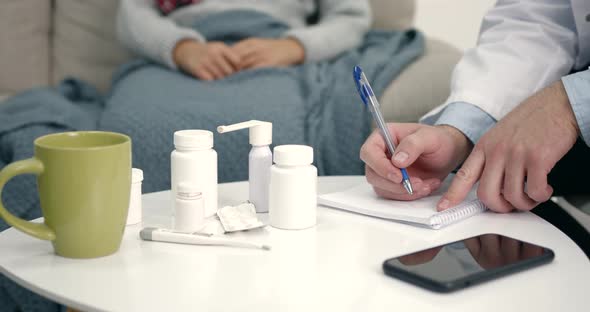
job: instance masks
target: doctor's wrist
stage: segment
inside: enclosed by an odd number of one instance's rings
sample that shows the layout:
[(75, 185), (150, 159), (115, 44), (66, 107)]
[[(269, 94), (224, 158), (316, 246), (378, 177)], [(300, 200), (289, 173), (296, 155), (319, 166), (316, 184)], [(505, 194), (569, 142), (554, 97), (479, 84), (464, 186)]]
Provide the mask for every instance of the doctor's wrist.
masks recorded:
[(469, 138), (460, 130), (450, 125), (442, 124), (434, 126), (444, 131), (448, 135), (449, 135), (453, 143), (454, 156), (460, 164), (467, 158), (473, 148), (473, 144)]

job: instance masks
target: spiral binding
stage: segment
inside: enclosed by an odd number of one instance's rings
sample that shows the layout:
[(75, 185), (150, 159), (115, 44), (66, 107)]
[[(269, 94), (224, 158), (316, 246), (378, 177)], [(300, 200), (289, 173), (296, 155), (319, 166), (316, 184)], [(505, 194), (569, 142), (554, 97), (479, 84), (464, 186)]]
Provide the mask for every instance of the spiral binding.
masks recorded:
[(481, 201), (476, 199), (469, 202), (465, 203), (444, 211), (431, 216), (430, 221), (430, 227), (434, 229), (439, 229), (443, 227), (463, 219), (467, 218), (483, 211), (487, 210), (487, 208)]

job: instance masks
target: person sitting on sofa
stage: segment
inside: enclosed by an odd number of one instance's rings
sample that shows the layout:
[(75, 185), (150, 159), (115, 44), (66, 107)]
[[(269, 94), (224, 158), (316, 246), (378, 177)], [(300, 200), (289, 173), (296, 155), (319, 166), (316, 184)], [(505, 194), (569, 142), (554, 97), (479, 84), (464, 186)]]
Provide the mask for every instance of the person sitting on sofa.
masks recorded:
[[(370, 78), (376, 96), (380, 97), (386, 88), (406, 66), (420, 57), (424, 51), (424, 37), (417, 30), (370, 30), (373, 19), (369, 0), (281, 0), (185, 1), (121, 0), (117, 20), (119, 40), (141, 57), (120, 67), (116, 74), (99, 123), (99, 128), (128, 134), (133, 140), (134, 165), (151, 168), (150, 173), (160, 178), (144, 185), (151, 192), (169, 187), (169, 168), (161, 160), (170, 156), (172, 132), (184, 129), (214, 129), (219, 125), (254, 119), (273, 122), (273, 144), (305, 144), (313, 147), (319, 175), (362, 173), (363, 166), (356, 152), (370, 131), (369, 114), (365, 111), (356, 91), (352, 71), (355, 65), (362, 65), (364, 73)], [(247, 158), (248, 144), (233, 144), (230, 137), (225, 136), (214, 141), (220, 160), (219, 181), (236, 181), (247, 178), (247, 165), (240, 160)]]
[[(306, 0), (302, 1), (280, 0), (208, 1), (196, 0), (123, 0), (120, 5), (117, 30), (120, 41), (132, 51), (150, 60), (166, 66), (174, 70), (179, 69), (197, 78), (204, 80), (214, 80), (221, 79), (242, 70), (264, 67), (279, 67), (299, 64), (305, 61), (319, 61), (329, 59), (360, 44), (371, 25), (370, 3), (366, 0)], [(267, 14), (282, 21), (291, 27), (281, 38), (246, 38), (231, 45), (218, 41), (208, 41), (200, 31), (192, 27), (193, 20), (223, 11), (231, 10), (252, 10)], [(318, 24), (310, 25), (307, 21), (317, 10), (319, 14)]]

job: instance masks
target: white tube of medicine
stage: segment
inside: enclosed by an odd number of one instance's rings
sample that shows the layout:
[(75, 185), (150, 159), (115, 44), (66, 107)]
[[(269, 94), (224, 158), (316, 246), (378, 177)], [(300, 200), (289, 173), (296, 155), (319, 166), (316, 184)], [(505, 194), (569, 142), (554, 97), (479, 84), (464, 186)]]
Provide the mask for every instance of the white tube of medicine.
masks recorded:
[(205, 218), (204, 202), (203, 199), (202, 194), (198, 189), (196, 185), (187, 183), (181, 183), (177, 185), (177, 191), (175, 201), (175, 208), (174, 227), (176, 231), (190, 233), (199, 231), (203, 227)]

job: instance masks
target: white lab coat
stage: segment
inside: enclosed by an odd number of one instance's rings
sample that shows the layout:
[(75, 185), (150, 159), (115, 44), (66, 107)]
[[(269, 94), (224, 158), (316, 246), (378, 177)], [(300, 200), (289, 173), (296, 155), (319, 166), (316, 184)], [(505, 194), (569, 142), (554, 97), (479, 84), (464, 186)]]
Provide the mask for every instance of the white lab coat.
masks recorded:
[(454, 70), (451, 85), (451, 93), (446, 103), (429, 112), (424, 118), (438, 114), (447, 104), (454, 102), (466, 102), (477, 106), (498, 120), (508, 113), (524, 100), (535, 92), (547, 86), (576, 69), (581, 69), (590, 62), (590, 0), (498, 0), (496, 6), (489, 11), (484, 18), (477, 47), (467, 51)]

